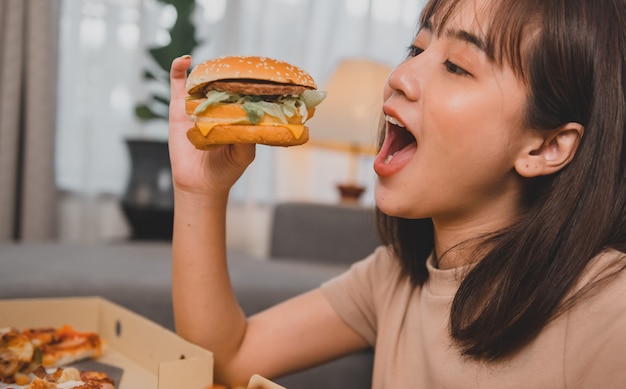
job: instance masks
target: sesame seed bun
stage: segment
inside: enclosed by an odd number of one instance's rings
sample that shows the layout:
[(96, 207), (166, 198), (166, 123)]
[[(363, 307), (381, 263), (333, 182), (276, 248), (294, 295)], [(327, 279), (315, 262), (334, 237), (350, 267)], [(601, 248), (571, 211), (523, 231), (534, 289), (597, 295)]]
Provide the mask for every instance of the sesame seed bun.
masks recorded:
[(208, 83), (221, 80), (235, 80), (240, 79), (261, 81), (303, 86), (312, 89), (317, 89), (317, 86), (311, 75), (302, 69), (286, 62), (266, 57), (252, 56), (228, 56), (209, 60), (199, 64), (192, 70), (187, 79), (186, 88), (189, 94), (193, 94), (201, 91), (202, 87)]

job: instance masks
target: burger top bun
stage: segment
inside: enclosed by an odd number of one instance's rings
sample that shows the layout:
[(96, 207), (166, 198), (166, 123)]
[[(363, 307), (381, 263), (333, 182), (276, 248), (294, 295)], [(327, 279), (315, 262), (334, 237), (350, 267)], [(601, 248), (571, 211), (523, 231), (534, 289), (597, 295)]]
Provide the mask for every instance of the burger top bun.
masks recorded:
[(194, 67), (187, 78), (186, 89), (189, 94), (193, 94), (201, 91), (202, 87), (206, 84), (214, 81), (239, 79), (268, 81), (278, 83), (303, 86), (312, 89), (317, 89), (317, 85), (310, 74), (298, 67), (282, 61), (265, 57), (253, 56), (230, 56), (226, 57), (221, 57), (203, 62)]

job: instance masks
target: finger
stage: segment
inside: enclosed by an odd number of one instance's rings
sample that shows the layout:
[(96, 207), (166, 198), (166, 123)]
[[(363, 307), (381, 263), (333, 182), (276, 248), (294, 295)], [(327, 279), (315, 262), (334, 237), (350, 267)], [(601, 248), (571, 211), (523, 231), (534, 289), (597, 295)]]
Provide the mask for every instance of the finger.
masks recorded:
[(205, 150), (205, 151), (218, 149), (220, 148), (227, 147), (224, 145), (219, 145), (215, 144), (217, 145), (207, 145), (202, 147), (201, 150)]
[(186, 55), (173, 60), (170, 72), (170, 84), (171, 91), (169, 121), (174, 122), (180, 121), (185, 122), (191, 122), (186, 114), (184, 99), (187, 95), (186, 86), (186, 80), (187, 70), (191, 63), (191, 56)]
[(232, 149), (234, 158), (242, 167), (246, 167), (254, 160), (256, 152), (256, 144), (234, 144)]
[(186, 56), (179, 57), (173, 60), (170, 72), (171, 90), (172, 99), (183, 97), (187, 95), (186, 88), (186, 78), (187, 74), (186, 72), (189, 67), (191, 63), (191, 56), (185, 55)]

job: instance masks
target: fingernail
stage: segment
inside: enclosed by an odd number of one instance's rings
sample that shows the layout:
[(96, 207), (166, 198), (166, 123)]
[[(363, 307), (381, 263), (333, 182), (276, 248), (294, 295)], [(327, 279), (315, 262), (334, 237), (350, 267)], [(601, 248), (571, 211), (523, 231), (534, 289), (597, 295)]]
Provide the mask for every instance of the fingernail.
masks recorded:
[(179, 58), (183, 59), (187, 59), (192, 57), (188, 54), (184, 55)]

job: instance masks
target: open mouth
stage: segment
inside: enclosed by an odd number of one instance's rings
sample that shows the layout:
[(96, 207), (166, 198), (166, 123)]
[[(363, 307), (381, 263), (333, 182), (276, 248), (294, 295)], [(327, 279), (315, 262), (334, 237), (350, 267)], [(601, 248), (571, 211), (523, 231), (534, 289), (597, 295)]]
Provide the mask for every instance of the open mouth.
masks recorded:
[(403, 123), (396, 118), (386, 115), (387, 129), (385, 140), (380, 152), (375, 161), (375, 169), (378, 174), (386, 176), (394, 173), (406, 165), (414, 154), (417, 148), (417, 142), (412, 133), (407, 130)]
[(408, 131), (403, 123), (395, 117), (387, 115), (385, 119), (387, 122), (387, 131), (385, 135), (385, 140), (374, 162), (374, 169), (379, 176), (389, 176), (401, 170), (411, 159), (417, 149), (417, 141), (413, 135)]
[(386, 120), (388, 124), (388, 131), (387, 135), (390, 141), (388, 149), (386, 153), (387, 155), (384, 161), (385, 164), (389, 164), (392, 160), (406, 148), (415, 147), (417, 145), (415, 137), (408, 131), (402, 123), (393, 117), (387, 115)]

